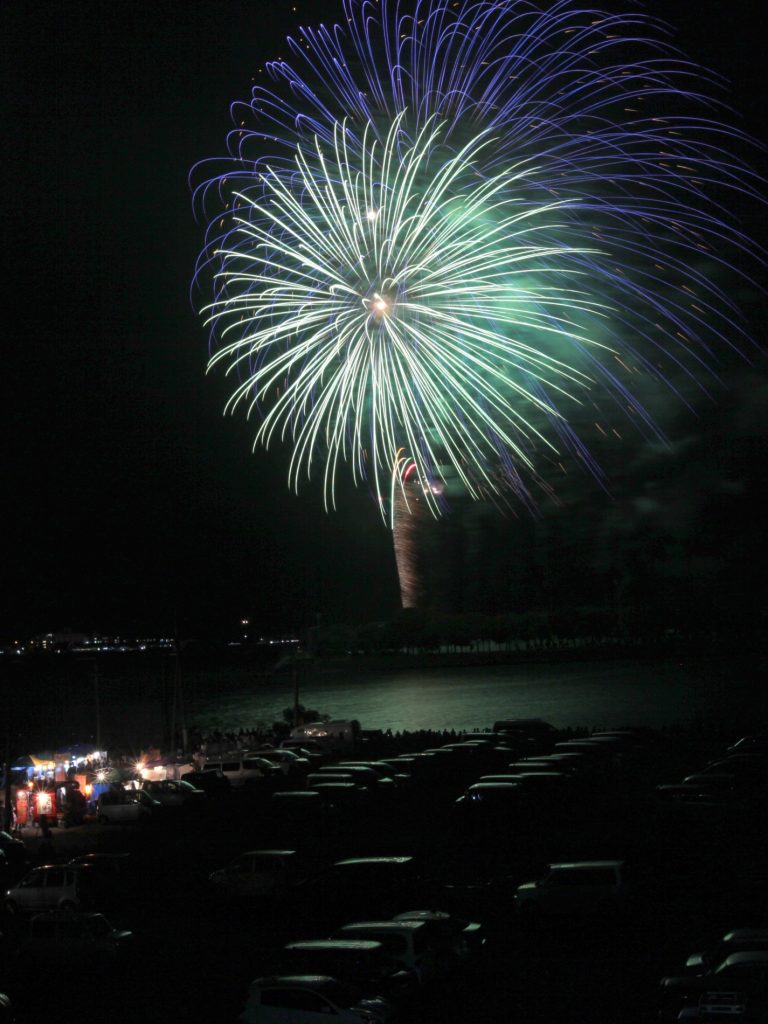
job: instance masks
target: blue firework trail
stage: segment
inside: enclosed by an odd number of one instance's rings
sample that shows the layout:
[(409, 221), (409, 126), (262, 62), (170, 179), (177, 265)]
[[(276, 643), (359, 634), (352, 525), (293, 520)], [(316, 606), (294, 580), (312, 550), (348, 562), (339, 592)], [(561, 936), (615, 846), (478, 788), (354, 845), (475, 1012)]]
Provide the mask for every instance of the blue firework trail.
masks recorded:
[(223, 364), (235, 383), (227, 409), (243, 408), (259, 417), (256, 444), (280, 439), (290, 446), (289, 483), (317, 471), (331, 505), (342, 461), (380, 497), (401, 484), (406, 456), (435, 515), (458, 482), (473, 498), (505, 501), (510, 493), (533, 505), (532, 481), (549, 490), (543, 471), (567, 456), (602, 480), (590, 436), (619, 435), (627, 423), (648, 438), (662, 437), (642, 394), (670, 391), (688, 403), (692, 384), (705, 393), (723, 353), (750, 344), (735, 302), (718, 282), (760, 256), (729, 211), (759, 194), (757, 178), (738, 154), (750, 140), (730, 124), (719, 80), (691, 64), (673, 47), (667, 27), (637, 12), (611, 14), (567, 0), (538, 5), (528, 0), (344, 0), (338, 25), (303, 28), (287, 42), (292, 58), (268, 63), (248, 102), (234, 103), (226, 157), (200, 163), (193, 171), (194, 199), (209, 227), (195, 277), (213, 280), (213, 294), (203, 311), (211, 332), (210, 368)]

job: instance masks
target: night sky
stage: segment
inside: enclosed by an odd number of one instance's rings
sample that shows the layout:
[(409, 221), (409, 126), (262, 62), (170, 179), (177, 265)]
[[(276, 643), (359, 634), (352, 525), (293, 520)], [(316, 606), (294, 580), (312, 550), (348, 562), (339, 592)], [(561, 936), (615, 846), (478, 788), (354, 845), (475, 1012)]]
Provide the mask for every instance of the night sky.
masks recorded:
[[(135, 0), (68, 3), (10, 0), (0, 13), (5, 95), (10, 101), (10, 131), (4, 139), (11, 172), (4, 189), (5, 379), (5, 534), (0, 637), (68, 627), (78, 629), (167, 632), (175, 619), (189, 636), (225, 627), (248, 613), (262, 632), (302, 628), (321, 614), (326, 621), (365, 621), (390, 614), (399, 602), (390, 539), (366, 490), (345, 489), (337, 513), (324, 513), (319, 488), (308, 485), (298, 498), (286, 486), (287, 461), (281, 449), (250, 451), (255, 425), (221, 415), (228, 389), (220, 373), (206, 377), (207, 338), (190, 301), (189, 286), (203, 231), (193, 218), (186, 175), (198, 159), (223, 153), (231, 100), (245, 97), (262, 61), (283, 53), (282, 39), (294, 24), (333, 19), (341, 4), (316, 0), (265, 3), (258, 0)], [(674, 443), (667, 450), (634, 444), (608, 457), (612, 495), (577, 483), (560, 508), (543, 508), (538, 526), (513, 516), (492, 528), (504, 571), (514, 575), (518, 549), (549, 545), (539, 562), (577, 563), (588, 549), (593, 570), (618, 559), (629, 576), (654, 562), (657, 575), (717, 589), (724, 603), (763, 604), (767, 384), (765, 357), (754, 350), (751, 365), (733, 360), (724, 364), (724, 387), (693, 413), (673, 408), (663, 423)], [(741, 0), (733, 9), (717, 0), (656, 0), (649, 8), (673, 21), (686, 54), (732, 80), (732, 105), (743, 115), (744, 128), (763, 139), (763, 4)], [(756, 342), (767, 341), (760, 299), (743, 294)], [(764, 213), (752, 210), (750, 232), (766, 241)], [(500, 612), (510, 600), (497, 584), (494, 599)]]

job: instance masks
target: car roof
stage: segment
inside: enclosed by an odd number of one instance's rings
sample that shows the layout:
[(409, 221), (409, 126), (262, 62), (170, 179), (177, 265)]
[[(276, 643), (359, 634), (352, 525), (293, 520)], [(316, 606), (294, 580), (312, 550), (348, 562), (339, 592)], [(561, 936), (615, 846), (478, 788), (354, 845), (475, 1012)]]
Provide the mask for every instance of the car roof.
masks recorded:
[(724, 780), (734, 780), (736, 776), (732, 773), (695, 773), (685, 777), (684, 782), (690, 783), (693, 779), (697, 785), (702, 782)]
[(469, 786), (467, 792), (488, 791), (507, 792), (520, 789), (520, 784), (516, 781), (511, 781), (507, 782), (501, 781), (480, 781)]
[(290, 849), (258, 849), (246, 851), (238, 856), (256, 857), (260, 856), (267, 857), (286, 857), (295, 855), (298, 851)]
[(452, 919), (454, 915), (446, 911), (433, 910), (429, 909), (419, 909), (402, 912), (391, 919), (394, 921), (417, 920), (447, 920)]
[(42, 920), (76, 920), (80, 921), (98, 919), (106, 919), (104, 914), (100, 912), (84, 911), (77, 911), (58, 908), (60, 909), (53, 909), (36, 914), (31, 919), (31, 923)]
[(300, 940), (289, 943), (284, 946), (284, 950), (307, 949), (315, 951), (325, 950), (334, 951), (369, 952), (375, 952), (383, 950), (383, 944), (375, 940), (351, 939), (319, 939), (317, 940)]
[(590, 860), (592, 861), (566, 862), (551, 863), (548, 865), (549, 869), (582, 869), (595, 868), (618, 867), (622, 866), (624, 862), (620, 860)]
[(545, 778), (564, 779), (566, 777), (564, 772), (540, 770), (536, 770), (534, 771), (523, 771), (516, 773), (516, 777), (524, 779), (529, 778)]
[(321, 974), (303, 974), (299, 975), (276, 975), (257, 978), (251, 984), (258, 988), (305, 988), (315, 990), (346, 988), (338, 980), (330, 976)]
[(31, 870), (41, 870), (48, 871), (56, 869), (59, 870), (67, 870), (80, 872), (89, 870), (93, 868), (93, 865), (88, 863), (78, 863), (52, 864), (35, 865)]
[(756, 940), (763, 941), (768, 941), (768, 927), (764, 928), (746, 928), (734, 929), (725, 934), (721, 941), (724, 943), (739, 942)]
[(344, 859), (334, 862), (333, 867), (358, 865), (395, 864), (407, 863), (413, 861), (413, 857), (409, 855), (400, 856), (402, 855), (392, 856), (389, 855), (385, 856), (375, 856), (351, 858)]
[(71, 859), (68, 864), (84, 864), (111, 861), (121, 861), (129, 859), (131, 855), (129, 852), (88, 852)]
[(355, 930), (361, 931), (366, 930), (387, 931), (400, 932), (404, 931), (415, 932), (423, 928), (428, 922), (422, 919), (404, 920), (378, 920), (354, 922), (343, 925), (339, 930), (343, 932)]
[(757, 951), (742, 951), (733, 953), (727, 956), (719, 966), (717, 970), (719, 971), (727, 966), (732, 966), (744, 964), (768, 964), (768, 950), (761, 950)]

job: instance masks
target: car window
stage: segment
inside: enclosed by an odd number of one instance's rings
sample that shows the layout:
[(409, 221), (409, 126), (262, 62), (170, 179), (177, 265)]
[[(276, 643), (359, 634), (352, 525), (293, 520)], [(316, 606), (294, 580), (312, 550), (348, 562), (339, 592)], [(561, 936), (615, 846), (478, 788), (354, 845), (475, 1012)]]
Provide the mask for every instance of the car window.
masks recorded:
[(548, 878), (549, 883), (554, 886), (612, 885), (615, 881), (615, 876), (612, 870), (608, 869), (592, 868), (594, 869), (578, 869), (553, 871)]
[(400, 956), (406, 953), (408, 949), (408, 945), (407, 941), (403, 936), (384, 933), (381, 934), (371, 933), (368, 938), (381, 942), (386, 952), (394, 956)]
[[(55, 868), (46, 873), (46, 885), (50, 887), (62, 887), (65, 883), (65, 873), (63, 869)], [(68, 880), (71, 884), (72, 876), (70, 871)]]
[(55, 937), (56, 931), (56, 921), (48, 919), (35, 920), (32, 925), (32, 934), (34, 938), (45, 939)]
[(336, 1013), (333, 1008), (320, 994), (309, 991), (298, 989), (273, 989), (262, 992), (261, 1005), (279, 1007), (321, 1013)]
[(714, 973), (721, 978), (736, 979), (764, 979), (766, 967), (762, 964), (756, 964), (748, 962), (721, 965)]
[(81, 938), (85, 933), (86, 929), (82, 922), (75, 920), (61, 920), (59, 934), (61, 939), (69, 941), (74, 939)]
[(611, 869), (586, 869), (579, 874), (582, 876), (580, 884), (587, 885), (613, 885), (616, 881), (616, 873)]

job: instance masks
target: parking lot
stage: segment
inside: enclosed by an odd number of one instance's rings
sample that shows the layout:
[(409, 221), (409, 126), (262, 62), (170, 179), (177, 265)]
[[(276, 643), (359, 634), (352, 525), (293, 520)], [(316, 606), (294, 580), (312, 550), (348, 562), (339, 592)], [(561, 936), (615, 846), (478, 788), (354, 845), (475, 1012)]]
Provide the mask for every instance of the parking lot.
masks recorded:
[[(504, 774), (506, 751), (487, 739), (454, 754), (433, 754), (399, 762), (397, 784), (328, 795), (319, 809), (312, 800), (273, 800), (275, 790), (305, 791), (302, 777), (266, 779), (255, 785), (209, 797), (191, 813), (168, 813), (141, 825), (90, 824), (54, 832), (53, 849), (58, 863), (87, 851), (128, 852), (129, 870), (101, 906), (114, 926), (134, 932), (132, 952), (109, 965), (86, 963), (51, 973), (49, 983), (39, 986), (29, 953), (27, 916), (3, 916), (4, 951), (0, 990), (10, 993), (21, 1024), (44, 1020), (50, 1011), (85, 1012), (97, 1005), (109, 1021), (234, 1021), (243, 1009), (251, 980), (280, 967), (282, 946), (294, 940), (326, 938), (347, 923), (419, 909), (441, 910), (481, 924), (486, 943), (470, 959), (446, 965), (399, 1006), (399, 1021), (505, 1021), (632, 1024), (658, 1019), (660, 977), (679, 972), (689, 953), (708, 946), (730, 927), (766, 924), (765, 788), (725, 788), (710, 799), (664, 800), (655, 789), (697, 771), (722, 753), (731, 738), (643, 733), (632, 746), (580, 768), (556, 800), (541, 792), (509, 806), (455, 803), (471, 784), (489, 773)], [(521, 914), (515, 903), (516, 887), (541, 876), (549, 862), (620, 860), (626, 875), (626, 901), (565, 915)], [(300, 870), (276, 892), (243, 895), (212, 884), (208, 876), (250, 849), (295, 849)], [(384, 869), (359, 882), (332, 865), (343, 859), (394, 855), (408, 857), (407, 874), (390, 878)], [(354, 754), (361, 760), (390, 759), (438, 745), (427, 736), (410, 750), (395, 750), (385, 738)], [(40, 839), (27, 839), (28, 852), (36, 859)]]

